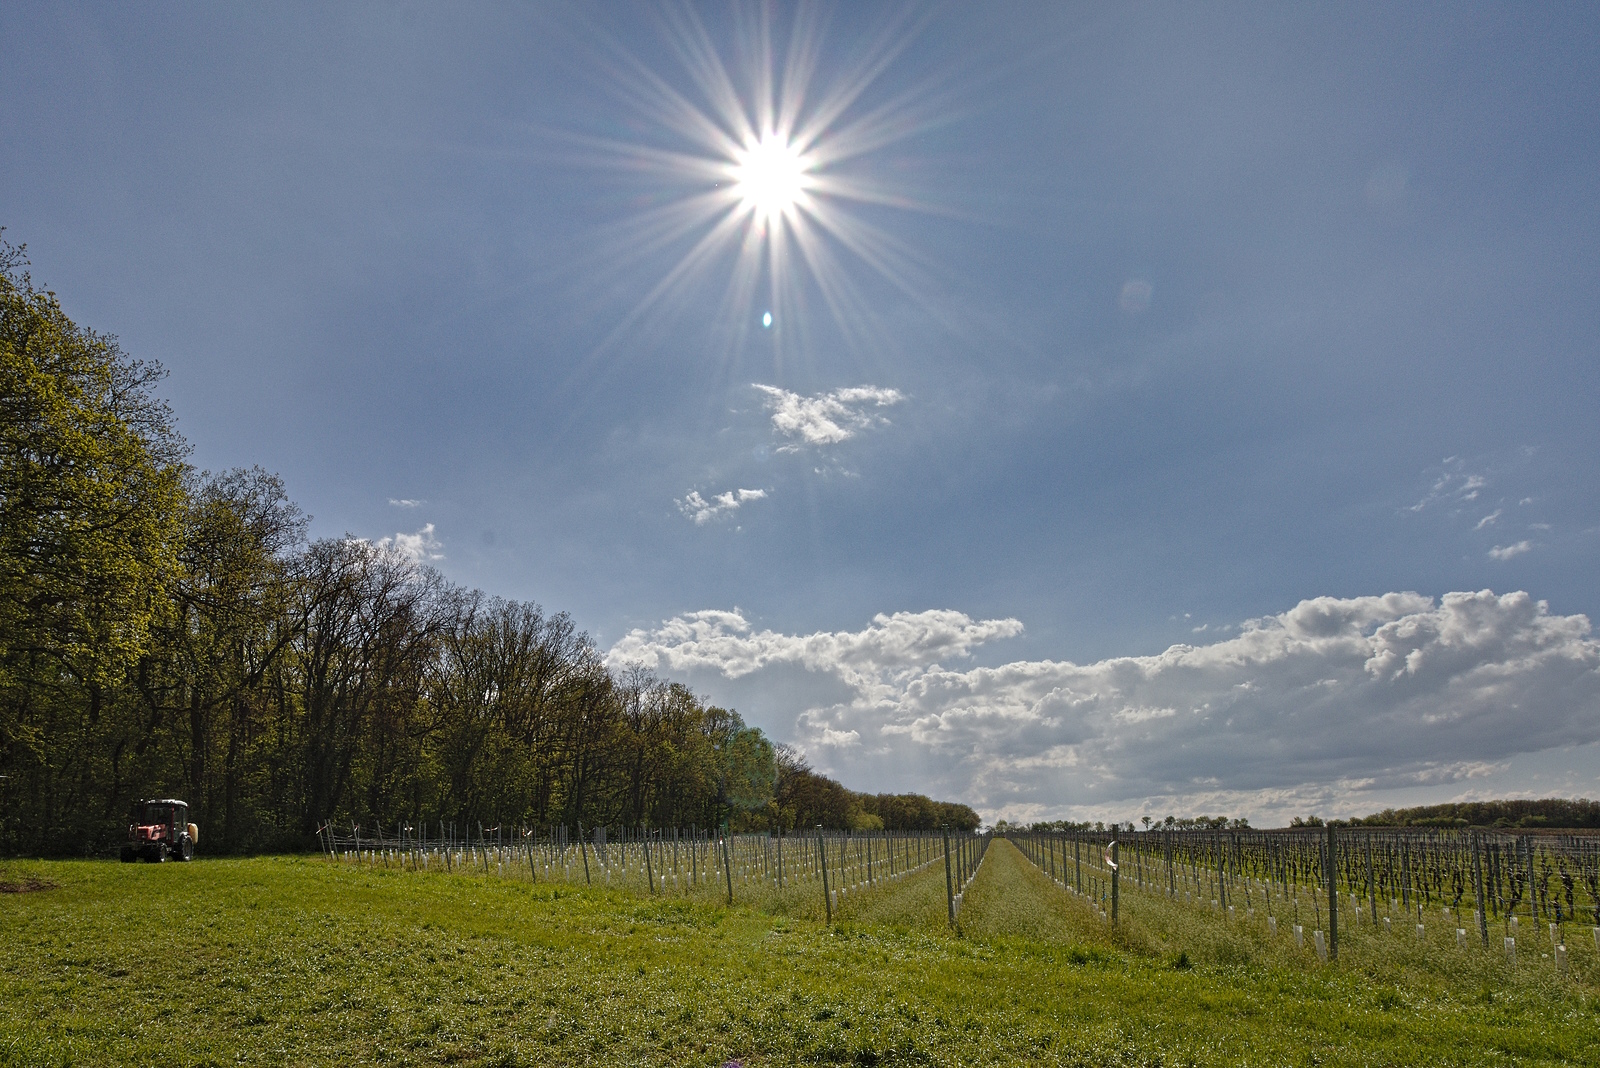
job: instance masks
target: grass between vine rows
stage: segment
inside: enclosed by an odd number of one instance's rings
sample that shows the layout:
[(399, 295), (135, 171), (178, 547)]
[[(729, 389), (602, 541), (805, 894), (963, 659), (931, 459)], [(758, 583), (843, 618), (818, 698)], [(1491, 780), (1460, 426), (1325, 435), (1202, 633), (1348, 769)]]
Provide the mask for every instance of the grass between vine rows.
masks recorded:
[(191, 865), (127, 866), (104, 862), (8, 863), (3, 877), (45, 888), (0, 897), (0, 1065), (438, 1064), (773, 1065), (785, 1064), (1308, 1065), (1590, 1064), (1600, 1046), (1600, 999), (1586, 982), (1403, 966), (1388, 974), (1368, 964), (1321, 966), (1275, 947), (1253, 954), (1192, 920), (1193, 947), (1187, 948), (1184, 924), (1161, 915), (1114, 935), (1085, 905), (1053, 884), (1006, 841), (995, 842), (965, 896), (959, 936), (946, 928), (943, 866), (847, 900), (834, 925), (737, 906), (469, 875), (342, 866), (317, 857), (202, 861)]

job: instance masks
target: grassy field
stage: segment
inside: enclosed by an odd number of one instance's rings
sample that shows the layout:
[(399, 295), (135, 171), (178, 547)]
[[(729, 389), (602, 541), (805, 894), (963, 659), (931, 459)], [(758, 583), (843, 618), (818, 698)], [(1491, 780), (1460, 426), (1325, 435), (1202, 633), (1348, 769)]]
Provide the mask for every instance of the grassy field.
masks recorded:
[(1380, 966), (1375, 957), (1326, 967), (1244, 931), (1218, 935), (1207, 926), (1142, 908), (1118, 936), (1005, 842), (995, 842), (965, 897), (959, 936), (946, 929), (942, 866), (848, 900), (832, 928), (808, 918), (602, 889), (558, 888), (486, 876), (342, 866), (317, 857), (202, 861), (191, 865), (129, 866), (101, 862), (7, 863), (0, 884), (29, 892), (0, 893), (0, 1065), (439, 1064), (767, 1064), (1369, 1065), (1594, 1064), (1600, 1045), (1600, 998), (1585, 980), (1557, 981), (1546, 967), (1507, 973), (1476, 964)]

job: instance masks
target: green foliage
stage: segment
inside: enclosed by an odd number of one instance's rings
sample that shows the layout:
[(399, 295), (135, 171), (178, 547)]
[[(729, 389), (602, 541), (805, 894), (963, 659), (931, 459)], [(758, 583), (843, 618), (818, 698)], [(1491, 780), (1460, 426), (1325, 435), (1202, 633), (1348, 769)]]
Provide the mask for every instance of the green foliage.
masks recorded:
[(0, 661), (9, 680), (79, 687), (114, 684), (148, 646), (151, 629), (164, 608), (164, 583), (175, 572), (183, 445), (170, 425), (170, 412), (148, 392), (162, 371), (126, 357), (113, 338), (79, 328), (63, 312), (53, 293), (35, 291), (28, 277), (14, 271), (20, 251), (0, 246), (0, 535)]
[(775, 754), (777, 770), (776, 790), (773, 804), (775, 819), (783, 829), (809, 828), (820, 825), (833, 829), (849, 828), (852, 809), (859, 811), (859, 802), (855, 795), (836, 782), (813, 771), (799, 752), (788, 747), (780, 747)]
[(976, 830), (981, 822), (976, 812), (964, 804), (936, 801), (919, 794), (872, 794), (853, 792), (811, 769), (799, 752), (780, 746), (775, 755), (777, 774), (773, 811), (774, 822), (785, 829), (806, 828), (822, 825), (830, 829), (909, 831), (931, 831), (946, 827), (967, 832)]
[(152, 645), (153, 635), (171, 609), (170, 587), (177, 570), (185, 452), (166, 408), (149, 393), (161, 369), (127, 358), (113, 338), (80, 328), (65, 315), (53, 293), (37, 291), (21, 267), (21, 250), (0, 243), (0, 762), (6, 769), (6, 830), (12, 830), (20, 814), (14, 800), (19, 793), (37, 800), (38, 814), (57, 833), (78, 831), (88, 810), (103, 800), (87, 784), (118, 775), (136, 727), (134, 713), (117, 689)]
[(946, 827), (965, 832), (975, 831), (982, 822), (976, 811), (964, 804), (936, 801), (919, 794), (861, 794), (858, 799), (863, 812), (880, 820), (882, 828), (890, 830), (919, 831), (931, 831)]
[(715, 757), (719, 802), (733, 809), (747, 812), (763, 809), (773, 797), (777, 779), (776, 750), (759, 729), (746, 727), (738, 713), (711, 707), (706, 712), (708, 731)]

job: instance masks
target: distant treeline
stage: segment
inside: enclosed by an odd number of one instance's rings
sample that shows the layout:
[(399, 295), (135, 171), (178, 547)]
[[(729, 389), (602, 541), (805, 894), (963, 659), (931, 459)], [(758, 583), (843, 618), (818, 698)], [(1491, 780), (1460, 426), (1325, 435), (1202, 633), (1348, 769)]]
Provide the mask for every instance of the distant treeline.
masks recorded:
[[(1600, 828), (1600, 801), (1549, 798), (1534, 800), (1524, 799), (1450, 803), (1399, 809), (1392, 808), (1364, 817), (1328, 820), (1315, 815), (1292, 818), (1291, 828), (1339, 826), (1536, 829), (1541, 828)], [(1063, 820), (1012, 825), (1003, 820), (995, 826), (996, 831), (1025, 830), (1036, 833), (1080, 831), (1163, 830), (1250, 830), (1249, 819), (1203, 816), (1193, 817), (1142, 818), (1137, 825), (1134, 821), (1107, 824)]]
[[(1366, 817), (1327, 821), (1339, 826), (1478, 828), (1600, 828), (1600, 800), (1547, 798), (1502, 800), (1450, 803), (1399, 809), (1387, 809)], [(1315, 817), (1294, 820), (1296, 826), (1322, 826), (1325, 822)]]
[(613, 671), (569, 616), (459, 587), (392, 548), (349, 538), (305, 542), (306, 520), (277, 477), (256, 468), (214, 475), (193, 471), (169, 409), (152, 391), (163, 372), (126, 356), (112, 338), (77, 326), (21, 272), (21, 251), (0, 242), (0, 777), (0, 851), (78, 853), (106, 848), (123, 834), (128, 804), (135, 797), (174, 796), (188, 800), (206, 850), (239, 851), (292, 847), (312, 841), (319, 823), (435, 822), (679, 826), (894, 828), (977, 827), (973, 810), (914, 795), (868, 795), (848, 791), (726, 710), (641, 670)]
[(1128, 831), (1217, 830), (1222, 829), (1245, 830), (1251, 829), (1247, 818), (1231, 818), (1224, 816), (1177, 817), (1169, 815), (1163, 819), (1143, 816), (1140, 821), (1114, 821), (1108, 824), (1103, 821), (1072, 821), (1068, 820), (1038, 821), (1027, 824), (1011, 824), (1003, 819), (994, 826), (997, 833), (1009, 830), (1042, 833)]
[[(1325, 819), (1316, 815), (1292, 818), (1291, 828), (1335, 826), (1477, 828), (1600, 828), (1600, 801), (1551, 798), (1535, 800), (1500, 800), (1452, 803), (1400, 809), (1389, 808), (1369, 816), (1344, 819)], [(1251, 830), (1249, 819), (1202, 815), (1197, 817), (1141, 818), (1138, 824), (1132, 821), (1111, 824), (1067, 821), (1035, 822), (1025, 828), (1033, 832), (1148, 830)], [(995, 830), (1023, 829), (1000, 821)]]
[(821, 825), (833, 828), (929, 831), (947, 827), (953, 830), (974, 831), (980, 826), (980, 818), (972, 808), (964, 804), (936, 801), (919, 794), (869, 794), (850, 791), (834, 781), (810, 771), (793, 751), (780, 745), (777, 756), (778, 784), (775, 802), (780, 812), (803, 813), (803, 818), (783, 820), (782, 825), (787, 828)]

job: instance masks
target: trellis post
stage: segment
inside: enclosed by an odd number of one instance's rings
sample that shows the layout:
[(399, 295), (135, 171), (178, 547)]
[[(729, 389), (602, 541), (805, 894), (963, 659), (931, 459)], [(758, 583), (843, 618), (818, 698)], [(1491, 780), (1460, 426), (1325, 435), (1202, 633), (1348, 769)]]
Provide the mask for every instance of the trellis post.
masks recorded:
[(1479, 931), (1483, 944), (1487, 947), (1489, 943), (1487, 919), (1487, 905), (1484, 892), (1483, 871), (1481, 844), (1481, 833), (1472, 832), (1472, 847), (1474, 870), (1474, 890), (1478, 920)]
[(953, 880), (950, 851), (950, 842), (948, 825), (944, 829), (944, 853), (947, 893), (947, 908), (948, 922), (952, 927), (955, 923), (955, 914)]
[(1336, 960), (1338, 947), (1337, 928), (1338, 891), (1336, 885), (1336, 834), (1334, 824), (1330, 821), (1327, 826), (1327, 846), (1326, 853), (1327, 859), (1326, 876), (1329, 910), (1329, 960)]
[(831, 924), (831, 892), (829, 882), (823, 824), (818, 823), (817, 828), (817, 838), (824, 895), (826, 923)]

